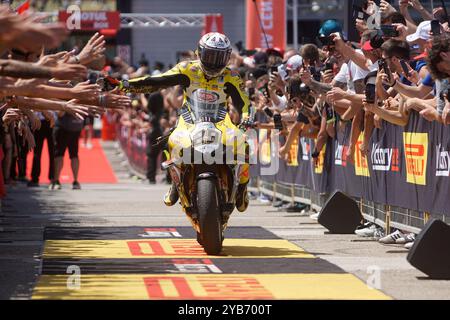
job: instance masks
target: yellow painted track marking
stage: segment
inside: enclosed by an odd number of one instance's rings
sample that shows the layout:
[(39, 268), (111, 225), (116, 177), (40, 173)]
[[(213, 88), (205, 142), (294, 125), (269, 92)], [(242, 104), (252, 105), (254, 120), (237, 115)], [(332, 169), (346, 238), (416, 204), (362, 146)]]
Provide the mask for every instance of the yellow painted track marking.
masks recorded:
[(72, 275), (41, 275), (38, 283), (34, 290), (33, 299), (137, 299), (141, 300), (154, 299), (222, 299), (238, 300), (253, 299), (358, 299), (366, 300), (379, 299), (388, 299), (390, 298), (379, 291), (368, 288), (362, 281), (350, 274), (270, 274), (250, 275), (246, 274), (220, 275), (141, 275), (119, 274), (109, 274), (105, 275), (81, 275), (80, 289), (69, 289), (67, 284), (71, 282)]
[[(193, 239), (145, 239), (141, 240), (48, 240), (45, 242), (44, 255), (44, 259), (55, 258), (95, 258), (99, 259), (118, 258), (184, 258), (205, 257), (207, 256), (202, 247)], [(223, 254), (214, 258), (314, 258), (314, 256), (306, 252), (301, 248), (294, 244), (286, 240), (279, 239), (271, 240), (225, 239), (224, 244)]]

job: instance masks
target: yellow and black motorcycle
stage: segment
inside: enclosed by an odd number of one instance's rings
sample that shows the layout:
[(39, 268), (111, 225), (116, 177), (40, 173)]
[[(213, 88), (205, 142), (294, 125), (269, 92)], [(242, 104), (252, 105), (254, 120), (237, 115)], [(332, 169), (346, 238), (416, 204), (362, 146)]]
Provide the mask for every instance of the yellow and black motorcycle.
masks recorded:
[(195, 92), (181, 110), (179, 119), (176, 129), (167, 137), (170, 159), (162, 163), (162, 168), (169, 171), (172, 181), (177, 188), (181, 205), (197, 234), (197, 239), (207, 254), (216, 255), (222, 251), (222, 243), (229, 218), (235, 208), (237, 190), (242, 176), (248, 174), (248, 158), (246, 154), (248, 150), (243, 132), (233, 124), (224, 104), (208, 103), (215, 100), (210, 96), (216, 94), (205, 89), (200, 89)]

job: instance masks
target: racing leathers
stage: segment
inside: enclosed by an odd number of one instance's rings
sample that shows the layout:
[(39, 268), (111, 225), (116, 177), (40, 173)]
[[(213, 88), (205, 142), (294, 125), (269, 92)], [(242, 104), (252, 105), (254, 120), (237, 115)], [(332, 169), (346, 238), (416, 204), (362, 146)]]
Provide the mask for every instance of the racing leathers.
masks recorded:
[[(220, 76), (210, 79), (206, 77), (200, 66), (200, 61), (185, 61), (178, 64), (170, 70), (162, 74), (155, 76), (147, 76), (126, 81), (122, 81), (118, 87), (125, 92), (138, 93), (150, 93), (167, 87), (179, 85), (183, 88), (184, 96), (182, 109), (191, 107), (191, 99), (213, 99), (214, 103), (226, 108), (228, 98), (230, 97), (234, 108), (238, 111), (241, 116), (241, 121), (248, 118), (250, 101), (245, 91), (244, 84), (238, 73), (227, 68), (223, 72)], [(248, 203), (246, 186), (249, 180), (248, 164), (244, 168), (239, 180), (240, 186), (236, 201), (237, 209), (242, 212), (246, 209)], [(174, 205), (178, 198), (175, 186), (173, 185), (167, 194), (164, 201), (168, 206)]]

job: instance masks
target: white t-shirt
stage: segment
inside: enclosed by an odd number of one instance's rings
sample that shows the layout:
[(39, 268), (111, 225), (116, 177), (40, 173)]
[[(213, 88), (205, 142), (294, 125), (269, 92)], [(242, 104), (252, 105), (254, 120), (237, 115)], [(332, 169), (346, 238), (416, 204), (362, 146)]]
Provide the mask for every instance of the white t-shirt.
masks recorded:
[[(355, 93), (354, 81), (355, 82), (359, 80), (365, 79), (369, 72), (361, 68), (356, 64), (352, 61), (347, 62), (349, 63), (344, 63), (341, 68), (339, 72), (335, 77), (334, 80), (343, 83), (347, 83), (347, 92)], [(362, 50), (356, 50), (357, 52), (362, 53)]]
[(281, 111), (285, 110), (287, 106), (287, 99), (285, 95), (281, 96), (278, 96), (279, 100), (279, 104), (277, 106), (272, 100), (272, 107), (279, 109)]

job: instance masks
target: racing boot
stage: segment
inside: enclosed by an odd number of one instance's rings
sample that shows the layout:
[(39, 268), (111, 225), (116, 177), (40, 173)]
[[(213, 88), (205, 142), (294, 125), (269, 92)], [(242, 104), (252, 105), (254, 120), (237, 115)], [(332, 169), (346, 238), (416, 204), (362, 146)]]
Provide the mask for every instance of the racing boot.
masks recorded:
[(164, 198), (164, 202), (166, 206), (172, 206), (176, 204), (179, 198), (178, 190), (177, 189), (174, 183), (173, 185), (173, 182), (170, 188), (166, 194)]
[(247, 183), (243, 184), (239, 184), (236, 196), (236, 207), (239, 212), (244, 212), (247, 210), (249, 203), (249, 201), (247, 189)]

